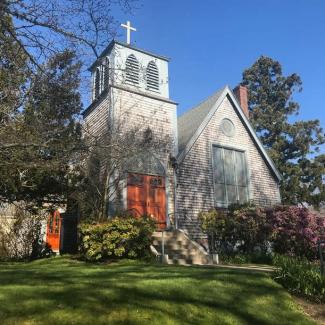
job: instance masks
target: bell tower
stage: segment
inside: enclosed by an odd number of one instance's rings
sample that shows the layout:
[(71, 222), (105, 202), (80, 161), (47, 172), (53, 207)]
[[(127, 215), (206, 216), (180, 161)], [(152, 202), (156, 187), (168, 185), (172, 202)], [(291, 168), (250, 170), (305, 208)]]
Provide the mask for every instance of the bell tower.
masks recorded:
[(144, 50), (139, 49), (127, 44), (117, 41), (112, 41), (110, 44), (90, 68), (92, 83), (92, 102), (96, 101), (105, 90), (112, 86), (120, 87), (141, 93), (144, 95), (151, 96), (167, 100), (169, 99), (168, 65), (169, 59)]
[[(152, 182), (164, 184), (165, 196), (162, 201), (165, 206), (162, 210), (165, 216), (158, 216), (161, 221), (163, 217), (169, 222), (167, 217), (173, 210), (173, 198), (174, 194), (173, 183), (174, 177), (169, 158), (177, 156), (177, 104), (169, 98), (168, 58), (136, 47), (130, 44), (130, 33), (133, 30), (129, 22), (124, 26), (128, 31), (127, 43), (113, 40), (90, 67), (92, 88), (91, 95), (92, 102), (83, 114), (86, 127), (92, 135), (99, 136), (109, 128), (122, 125), (126, 130), (129, 126), (143, 129), (145, 133), (149, 128), (154, 137), (169, 138), (169, 150), (162, 150), (158, 152), (150, 152), (154, 157), (142, 159), (144, 167), (142, 172), (139, 163), (133, 171), (130, 163), (128, 164), (122, 196), (122, 205), (125, 210), (130, 208), (128, 197), (131, 193), (127, 183), (135, 179), (130, 173), (136, 173), (149, 182), (146, 186), (150, 188), (151, 176), (163, 177), (162, 181), (152, 180)], [(157, 173), (154, 168), (154, 164), (162, 166), (165, 171)], [(140, 162), (140, 158), (130, 157), (130, 160)], [(148, 165), (149, 160), (156, 163), (151, 164), (152, 170)], [(163, 197), (163, 192), (160, 187), (159, 197)]]

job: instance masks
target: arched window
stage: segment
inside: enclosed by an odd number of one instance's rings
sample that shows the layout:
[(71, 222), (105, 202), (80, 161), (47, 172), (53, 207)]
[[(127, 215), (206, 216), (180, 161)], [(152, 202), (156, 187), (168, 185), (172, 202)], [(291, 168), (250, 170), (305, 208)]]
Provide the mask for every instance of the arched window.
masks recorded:
[(146, 70), (146, 74), (147, 88), (149, 90), (159, 91), (159, 74), (157, 66), (155, 62), (154, 61), (150, 61), (148, 65)]
[(104, 60), (103, 76), (103, 84), (104, 82), (103, 88), (104, 90), (108, 89), (109, 83), (109, 60), (106, 56), (105, 62)]
[(138, 85), (139, 83), (139, 64), (136, 58), (132, 53), (131, 55), (129, 55), (126, 61), (126, 70), (125, 81), (130, 84), (134, 85)]
[(155, 155), (150, 152), (146, 151), (138, 154), (127, 159), (124, 164), (124, 170), (128, 172), (143, 174), (165, 176), (166, 172), (164, 167), (160, 161)]
[(101, 69), (97, 68), (95, 74), (95, 80), (94, 89), (95, 87), (94, 97), (95, 99), (99, 97), (100, 91), (100, 70)]

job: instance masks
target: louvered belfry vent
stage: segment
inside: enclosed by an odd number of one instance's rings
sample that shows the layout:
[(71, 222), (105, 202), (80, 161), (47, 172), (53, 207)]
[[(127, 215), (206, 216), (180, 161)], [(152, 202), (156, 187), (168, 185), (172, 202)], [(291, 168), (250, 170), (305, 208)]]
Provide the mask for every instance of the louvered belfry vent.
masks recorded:
[(126, 61), (126, 75), (125, 79), (126, 83), (128, 83), (134, 85), (138, 85), (139, 83), (139, 64), (136, 58), (132, 53), (131, 55), (129, 55)]
[(94, 95), (95, 99), (99, 97), (100, 91), (100, 72), (99, 68), (97, 68), (95, 74), (95, 93)]
[(157, 66), (155, 62), (154, 61), (150, 61), (147, 67), (146, 75), (147, 85), (147, 89), (150, 90), (159, 91), (159, 74)]
[(109, 59), (107, 58), (105, 59), (104, 68), (104, 88), (105, 90), (108, 89), (109, 83)]

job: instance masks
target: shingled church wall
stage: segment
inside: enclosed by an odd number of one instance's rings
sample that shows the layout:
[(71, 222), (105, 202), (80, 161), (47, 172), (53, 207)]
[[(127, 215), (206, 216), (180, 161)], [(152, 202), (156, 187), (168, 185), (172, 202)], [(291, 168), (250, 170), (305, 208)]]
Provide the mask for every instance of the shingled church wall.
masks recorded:
[[(187, 231), (192, 238), (200, 240), (206, 237), (200, 230), (198, 215), (200, 211), (207, 211), (215, 207), (212, 161), (212, 146), (217, 145), (246, 151), (249, 185), (249, 200), (260, 206), (271, 206), (281, 202), (278, 185), (276, 178), (265, 161), (252, 137), (251, 137), (237, 112), (235, 110), (229, 98), (225, 98), (179, 166), (177, 194), (177, 208), (180, 220), (181, 228)], [(231, 137), (226, 136), (221, 130), (221, 121), (225, 118), (230, 119), (235, 126), (235, 135)]]

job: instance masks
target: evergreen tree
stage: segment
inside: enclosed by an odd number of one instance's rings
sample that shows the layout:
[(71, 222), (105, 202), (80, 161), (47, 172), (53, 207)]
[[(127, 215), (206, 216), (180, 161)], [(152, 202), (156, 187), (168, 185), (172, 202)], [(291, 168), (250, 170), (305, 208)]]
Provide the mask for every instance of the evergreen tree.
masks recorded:
[[(14, 157), (12, 149), (15, 145), (13, 139), (19, 136), (21, 126), (21, 108), (23, 104), (26, 93), (27, 85), (29, 76), (28, 61), (27, 57), (13, 36), (14, 31), (11, 19), (8, 15), (1, 18), (8, 24), (8, 30), (0, 29), (0, 199), (2, 199), (10, 193), (16, 190), (15, 180), (11, 178), (10, 160)], [(8, 196), (10, 200), (11, 195)]]
[(12, 28), (11, 33), (7, 30), (0, 29), (0, 136), (3, 128), (9, 124), (16, 116), (24, 98), (26, 81), (27, 81), (29, 74), (28, 60), (26, 55), (12, 35), (13, 31), (13, 26), (9, 16), (5, 16), (1, 18), (7, 22), (8, 28)]
[(69, 51), (65, 51), (55, 55), (35, 74), (28, 80), (28, 94), (25, 102), (20, 108), (18, 116), (10, 125), (5, 128), (5, 137), (0, 138), (0, 198), (8, 202), (23, 200), (32, 204), (41, 204), (45, 201), (58, 202), (66, 201), (67, 193), (73, 172), (73, 160), (76, 152), (81, 148), (81, 130), (77, 119), (82, 107), (78, 89), (79, 85), (80, 63), (76, 61), (74, 53)]
[(247, 86), (249, 106), (251, 121), (262, 142), (282, 175), (281, 190), (282, 202), (289, 204), (311, 204), (315, 207), (319, 207), (325, 200), (324, 176), (325, 172), (325, 156), (319, 153), (320, 147), (324, 142), (324, 135), (319, 120), (314, 120), (290, 122), (290, 116), (299, 114), (299, 104), (292, 99), (294, 91), (302, 91), (302, 83), (300, 77), (295, 73), (288, 76), (283, 75), (280, 63), (268, 57), (261, 56), (251, 67), (244, 71), (241, 85)]

